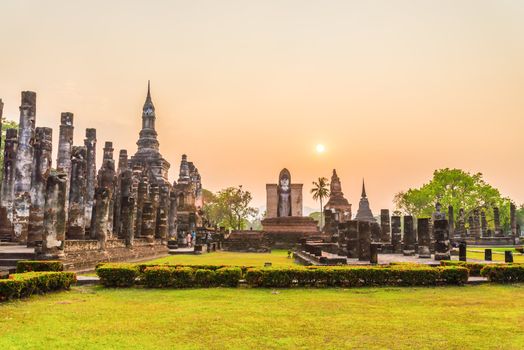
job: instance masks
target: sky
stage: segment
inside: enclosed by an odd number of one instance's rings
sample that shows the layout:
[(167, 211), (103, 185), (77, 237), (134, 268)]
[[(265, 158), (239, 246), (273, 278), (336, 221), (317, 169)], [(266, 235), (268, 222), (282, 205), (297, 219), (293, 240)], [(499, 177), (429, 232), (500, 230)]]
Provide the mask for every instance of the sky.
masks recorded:
[[(483, 173), (486, 180), (518, 203), (524, 203), (524, 2), (499, 0), (381, 1), (345, 1), (272, 0), (113, 1), (3, 0), (0, 5), (0, 97), (5, 102), (4, 117), (18, 120), (21, 90), (37, 91), (37, 126), (52, 126), (55, 155), (61, 111), (75, 113), (75, 144), (82, 144), (86, 127), (97, 128), (99, 161), (104, 141), (113, 141), (116, 156), (120, 148), (134, 154), (149, 79), (156, 111), (161, 154), (171, 163), (170, 180), (176, 180), (181, 156), (185, 152), (202, 174), (203, 187), (214, 191), (239, 184), (254, 194), (254, 206), (265, 206), (265, 183), (276, 183), (280, 170), (285, 167), (291, 171), (292, 183), (304, 183), (304, 206), (318, 208), (309, 193), (312, 181), (337, 169), (344, 192), (356, 212), (363, 177), (372, 209), (377, 215), (382, 207), (393, 209), (393, 194), (429, 181), (435, 169), (448, 167)], [(315, 151), (316, 144), (325, 144), (326, 151), (320, 154)]]

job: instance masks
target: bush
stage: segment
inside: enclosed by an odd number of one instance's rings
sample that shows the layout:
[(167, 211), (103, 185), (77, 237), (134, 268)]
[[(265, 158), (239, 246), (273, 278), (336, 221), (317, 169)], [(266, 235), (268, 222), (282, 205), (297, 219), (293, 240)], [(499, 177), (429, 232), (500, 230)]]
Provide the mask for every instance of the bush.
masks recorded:
[(40, 261), (26, 260), (22, 260), (17, 262), (16, 271), (18, 273), (30, 272), (35, 271), (64, 271), (64, 266), (61, 261), (47, 260)]
[(214, 270), (199, 269), (195, 271), (194, 276), (195, 285), (196, 287), (207, 288), (216, 286), (218, 284), (217, 279), (217, 272)]
[(106, 287), (129, 287), (133, 286), (138, 275), (138, 269), (136, 265), (132, 264), (104, 264), (100, 265), (96, 268), (96, 272), (100, 279), (101, 284)]
[(504, 264), (490, 264), (483, 267), (480, 274), (484, 277), (487, 277), (490, 282), (501, 283), (511, 283), (524, 282), (524, 265), (513, 264), (509, 265)]
[(157, 266), (151, 266), (153, 267), (148, 267), (144, 270), (143, 275), (143, 281), (146, 287), (151, 288), (165, 288), (174, 286), (173, 274), (172, 273), (173, 268), (169, 267)]
[(357, 267), (335, 267), (289, 268), (285, 269), (271, 268), (250, 268), (246, 274), (246, 282), (253, 287), (286, 288), (294, 286), (307, 287), (349, 287), (372, 286), (427, 286), (441, 284), (462, 284), (468, 281), (468, 270), (463, 267), (445, 267), (435, 268), (427, 266), (419, 266), (413, 267), (406, 265), (396, 265), (389, 267), (371, 267), (367, 266)]
[(239, 267), (226, 267), (216, 270), (216, 276), (217, 284), (221, 286), (230, 287), (237, 287), (242, 277), (242, 269)]
[(448, 285), (461, 285), (466, 284), (470, 275), (470, 271), (467, 267), (461, 266), (445, 266), (443, 267), (439, 267), (438, 269), (440, 273), (440, 278), (442, 282)]
[(34, 294), (41, 294), (57, 290), (69, 289), (71, 285), (76, 282), (76, 274), (73, 272), (29, 272), (25, 273), (15, 274), (9, 276), (10, 279), (0, 280), (0, 301), (30, 296)]
[(481, 276), (480, 271), (481, 273), (482, 268), (488, 264), (482, 263), (466, 262), (462, 261), (450, 260), (441, 260), (440, 262), (441, 266), (459, 266), (466, 267), (469, 271), (469, 275), (472, 276), (477, 277)]

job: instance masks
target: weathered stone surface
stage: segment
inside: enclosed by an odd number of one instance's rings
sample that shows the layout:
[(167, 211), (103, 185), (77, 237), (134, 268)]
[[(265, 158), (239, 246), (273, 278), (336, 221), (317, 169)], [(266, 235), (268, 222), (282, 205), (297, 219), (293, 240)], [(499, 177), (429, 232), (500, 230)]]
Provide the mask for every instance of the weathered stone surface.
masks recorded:
[(501, 228), (500, 221), (500, 214), (498, 206), (493, 208), (494, 222), (495, 236), (497, 237), (501, 237), (503, 236), (503, 232)]
[[(84, 145), (86, 148), (86, 188), (85, 211), (85, 224), (86, 234), (90, 230), (93, 213), (94, 200), (96, 184), (96, 141), (97, 143), (96, 134), (96, 129), (88, 128), (86, 131), (86, 136), (84, 140)], [(94, 238), (94, 235), (90, 235), (91, 238)]]
[(459, 260), (462, 261), (467, 261), (467, 243), (465, 242), (460, 242), (459, 245)]
[(418, 218), (417, 221), (418, 246), (418, 253), (420, 258), (431, 258), (430, 247), (430, 227), (429, 218)]
[(435, 220), (434, 224), (435, 240), (435, 260), (450, 260), (451, 255), (450, 252), (451, 247), (450, 246), (449, 234), (448, 225), (448, 221), (444, 219), (445, 220)]
[(361, 261), (370, 261), (370, 255), (371, 233), (371, 225), (369, 221), (358, 221), (358, 226), (359, 248), (358, 259)]
[(391, 234), (390, 221), (390, 217), (389, 210), (387, 209), (382, 209), (381, 212), (380, 220), (381, 220), (380, 224), (381, 232), (381, 239), (380, 239), (382, 243), (391, 243)]
[(7, 240), (11, 240), (14, 238), (13, 225), (13, 218), (14, 210), (13, 206), (15, 194), (14, 195), (15, 169), (16, 156), (18, 145), (18, 131), (15, 129), (7, 129), (6, 134), (4, 150), (4, 163), (1, 189), (0, 216), (0, 238)]
[(378, 252), (381, 245), (380, 243), (371, 243), (370, 248), (370, 263), (373, 264), (377, 264), (378, 262)]
[[(74, 130), (73, 123), (74, 118), (73, 113), (67, 112), (63, 112), (61, 115), (59, 133), (58, 147), (56, 168), (60, 172), (65, 173), (67, 177), (66, 192), (66, 208), (69, 208), (69, 193), (71, 178), (71, 160)], [(66, 222), (68, 219), (69, 211), (66, 209)]]
[(54, 259), (63, 257), (63, 252), (66, 235), (66, 191), (67, 175), (59, 172), (52, 172), (48, 178), (46, 189), (46, 198), (44, 218), (44, 233), (41, 251), (42, 258)]
[(122, 221), (121, 228), (121, 236), (123, 236), (128, 247), (133, 245), (134, 239), (135, 223), (134, 216), (136, 211), (135, 208), (135, 194), (133, 190), (133, 172), (129, 169), (125, 169), (120, 176), (120, 190), (121, 198), (120, 202), (121, 212), (120, 216)]
[(460, 238), (465, 238), (466, 236), (466, 231), (465, 224), (466, 222), (464, 209), (460, 207), (458, 216), (457, 225), (455, 231), (455, 237)]
[(413, 225), (413, 216), (404, 216), (404, 225), (403, 246), (402, 251), (405, 256), (415, 255), (415, 251), (416, 239), (415, 233)]
[(143, 204), (142, 211), (142, 220), (141, 237), (150, 243), (154, 243), (155, 229), (156, 223), (154, 220), (154, 216), (153, 214), (154, 210), (153, 203), (147, 199)]
[(111, 233), (112, 226), (111, 225), (112, 217), (110, 216), (112, 211), (111, 209), (112, 199), (116, 178), (115, 164), (113, 158), (113, 148), (111, 142), (106, 142), (104, 149), (104, 154), (102, 166), (98, 172), (97, 181), (97, 187), (95, 191), (95, 206), (91, 230), (92, 230), (100, 245), (100, 249), (105, 249), (106, 242)]
[(517, 237), (517, 226), (516, 211), (516, 207), (514, 203), (510, 203), (510, 222), (511, 236), (513, 237)]
[(401, 221), (401, 217), (399, 216), (392, 216), (391, 219), (391, 225), (392, 239), (391, 244), (392, 242), (393, 253), (397, 253), (398, 254), (402, 253), (402, 242)]
[(85, 207), (87, 196), (87, 148), (84, 146), (73, 146), (72, 150), (71, 173), (71, 177), (69, 195), (69, 213), (68, 220), (67, 239), (85, 239), (85, 228), (86, 224), (85, 219)]
[(116, 176), (117, 176), (117, 183), (115, 187), (114, 199), (113, 224), (113, 231), (115, 235), (119, 238), (124, 238), (122, 231), (121, 208), (122, 203), (121, 186), (121, 179), (122, 175), (128, 168), (128, 161), (127, 150), (120, 150)]
[(490, 248), (486, 248), (484, 251), (484, 260), (488, 261), (492, 261), (492, 249)]
[(345, 235), (347, 244), (347, 258), (358, 258), (359, 254), (359, 238), (358, 229), (359, 231), (358, 221), (354, 220), (347, 221), (347, 230)]
[(484, 211), (481, 211), (480, 215), (481, 221), (481, 235), (482, 237), (486, 237), (487, 235), (487, 222), (486, 215)]
[(52, 129), (37, 127), (36, 130), (34, 146), (33, 171), (31, 181), (31, 203), (28, 226), (28, 231), (27, 246), (34, 246), (37, 242), (42, 241), (44, 232), (44, 221), (45, 201), (47, 181), (51, 170), (52, 142)]
[(371, 238), (372, 242), (380, 242), (381, 238), (381, 228), (379, 223), (377, 222), (372, 222), (371, 225)]
[(449, 205), (448, 208), (448, 215), (449, 229), (450, 237), (454, 237), (455, 233), (455, 223), (454, 210), (453, 206)]
[(34, 149), (33, 148), (35, 133), (36, 105), (36, 93), (29, 91), (22, 91), (22, 102), (20, 108), (20, 114), (18, 140), (18, 149), (16, 155), (15, 167), (14, 202), (13, 222), (14, 240), (23, 243), (27, 242), (29, 211), (31, 200), (30, 196)]

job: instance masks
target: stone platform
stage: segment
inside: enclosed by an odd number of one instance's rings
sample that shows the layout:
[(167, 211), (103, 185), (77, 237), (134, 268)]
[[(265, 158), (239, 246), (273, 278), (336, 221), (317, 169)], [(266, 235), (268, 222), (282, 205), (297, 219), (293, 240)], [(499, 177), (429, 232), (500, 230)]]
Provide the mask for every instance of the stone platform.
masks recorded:
[(262, 220), (263, 231), (266, 237), (270, 242), (271, 246), (277, 248), (287, 248), (292, 247), (305, 239), (313, 239), (322, 235), (318, 228), (317, 223), (315, 220), (309, 217), (298, 217), (290, 216), (288, 217), (275, 217)]

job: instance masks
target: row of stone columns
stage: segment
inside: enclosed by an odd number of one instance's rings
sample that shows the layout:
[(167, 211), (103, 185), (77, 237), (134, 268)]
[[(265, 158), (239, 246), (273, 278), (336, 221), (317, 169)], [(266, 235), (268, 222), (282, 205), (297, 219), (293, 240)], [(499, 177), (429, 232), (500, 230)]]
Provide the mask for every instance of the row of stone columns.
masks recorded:
[[(16, 241), (26, 243), (31, 247), (42, 241), (42, 255), (58, 255), (64, 247), (65, 239), (97, 239), (100, 243), (100, 248), (105, 249), (108, 238), (122, 238), (130, 247), (136, 237), (144, 238), (152, 244), (157, 239), (166, 240), (168, 235), (176, 232), (176, 197), (169, 183), (158, 181), (149, 170), (136, 165), (131, 169), (126, 149), (120, 151), (117, 171), (113, 155), (113, 146), (110, 141), (104, 144), (102, 165), (96, 174), (96, 129), (87, 129), (83, 146), (73, 146), (73, 113), (61, 113), (56, 171), (51, 171), (52, 137), (52, 128), (35, 127), (36, 105), (36, 93), (22, 92), (19, 129), (7, 129), (5, 144), (3, 177), (0, 190), (0, 238), (8, 234)], [(4, 109), (0, 99), (0, 115)]]

